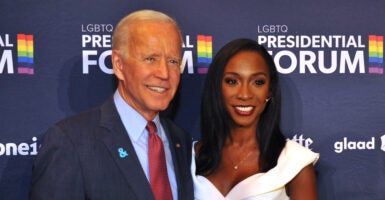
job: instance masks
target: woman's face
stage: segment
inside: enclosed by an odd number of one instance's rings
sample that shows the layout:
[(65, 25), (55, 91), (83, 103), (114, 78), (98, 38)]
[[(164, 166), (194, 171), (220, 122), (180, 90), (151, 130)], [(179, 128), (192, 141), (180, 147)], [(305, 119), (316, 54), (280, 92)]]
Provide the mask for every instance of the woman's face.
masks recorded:
[(225, 67), (224, 74), (222, 80), (222, 92), (225, 106), (231, 117), (235, 123), (235, 126), (245, 127), (256, 126), (259, 120), (260, 116), (267, 104), (266, 99), (269, 99), (270, 95), (269, 89), (270, 87), (270, 76), (267, 64), (266, 63), (261, 55), (253, 51), (241, 51), (231, 58)]

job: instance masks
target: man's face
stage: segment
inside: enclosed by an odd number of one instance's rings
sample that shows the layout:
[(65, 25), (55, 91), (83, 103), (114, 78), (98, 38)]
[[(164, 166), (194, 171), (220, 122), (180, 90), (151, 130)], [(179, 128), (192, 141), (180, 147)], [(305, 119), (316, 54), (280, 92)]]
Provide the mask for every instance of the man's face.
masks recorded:
[[(176, 92), (180, 79), (181, 47), (181, 42), (179, 33), (175, 26), (170, 23), (150, 21), (143, 21), (141, 22), (135, 22), (132, 26), (128, 43), (128, 51), (120, 51), (114, 50), (112, 54), (112, 58), (114, 66), (114, 71), (119, 80), (119, 84), (118, 89), (124, 100), (144, 117), (148, 120), (153, 119), (158, 112), (166, 109), (173, 98)], [(121, 54), (125, 52), (125, 56)]]

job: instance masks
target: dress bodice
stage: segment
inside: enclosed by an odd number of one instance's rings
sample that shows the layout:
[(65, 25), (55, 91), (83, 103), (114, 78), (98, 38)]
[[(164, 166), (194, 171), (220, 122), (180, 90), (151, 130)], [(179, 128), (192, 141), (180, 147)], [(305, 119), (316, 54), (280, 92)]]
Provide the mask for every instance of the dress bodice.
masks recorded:
[(264, 173), (257, 173), (243, 180), (233, 187), (225, 197), (206, 177), (195, 174), (196, 170), (194, 144), (192, 151), (192, 162), (191, 169), (194, 185), (194, 196), (196, 200), (272, 200), (286, 200), (290, 198), (286, 194), (285, 185), (297, 175), (303, 168), (311, 163), (315, 163), (319, 159), (319, 154), (315, 153), (308, 149), (293, 141), (288, 140), (280, 155), (276, 166), (270, 170)]

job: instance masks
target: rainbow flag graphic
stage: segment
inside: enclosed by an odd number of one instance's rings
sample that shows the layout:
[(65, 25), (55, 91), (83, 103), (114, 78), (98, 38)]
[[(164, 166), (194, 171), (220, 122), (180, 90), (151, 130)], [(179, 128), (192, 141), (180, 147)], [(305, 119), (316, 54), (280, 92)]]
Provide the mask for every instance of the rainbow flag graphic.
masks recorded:
[(30, 74), (30, 75), (34, 74), (34, 70), (33, 66), (34, 60), (34, 48), (33, 35), (19, 34), (17, 34), (17, 43), (18, 63), (18, 73), (21, 74)]
[(212, 61), (212, 36), (198, 35), (197, 38), (197, 51), (198, 65), (198, 69), (197, 69), (199, 74), (203, 74), (207, 73), (209, 66)]
[(383, 74), (383, 36), (369, 35), (369, 73), (376, 74)]

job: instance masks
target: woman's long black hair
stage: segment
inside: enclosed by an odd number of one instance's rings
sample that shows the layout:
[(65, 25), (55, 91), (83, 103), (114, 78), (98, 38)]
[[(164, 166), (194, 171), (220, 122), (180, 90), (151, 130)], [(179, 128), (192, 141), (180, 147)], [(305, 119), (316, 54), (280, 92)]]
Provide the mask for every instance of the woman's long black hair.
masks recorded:
[(226, 138), (230, 133), (230, 126), (233, 122), (228, 112), (225, 107), (222, 92), (222, 80), (225, 68), (228, 62), (233, 56), (242, 51), (252, 51), (261, 55), (269, 68), (270, 76), (270, 90), (271, 98), (260, 118), (256, 134), (259, 143), (260, 153), (260, 158), (259, 160), (261, 172), (265, 172), (274, 167), (277, 163), (279, 155), (285, 144), (285, 138), (280, 130), (281, 96), (278, 75), (273, 59), (263, 46), (259, 45), (256, 41), (248, 39), (236, 39), (227, 44), (219, 50), (212, 62), (207, 73), (202, 97), (201, 108), (201, 144), (196, 159), (197, 168), (196, 173), (205, 176), (210, 175), (218, 167), (221, 156), (221, 151), (224, 145)]

